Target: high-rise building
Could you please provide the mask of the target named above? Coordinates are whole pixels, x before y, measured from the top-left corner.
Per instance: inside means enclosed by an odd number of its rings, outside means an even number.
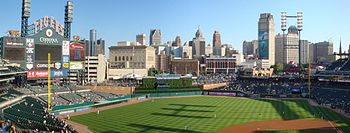
[[[182,58],[191,59],[192,59],[192,48],[193,47],[189,46],[189,42],[187,41],[184,46],[180,47],[182,54]]]
[[[199,58],[203,55],[204,57],[205,53],[205,45],[206,47],[205,38],[204,39],[203,35],[202,31],[198,28],[198,29],[195,36],[191,42],[190,41],[190,46],[192,46],[192,51],[193,57],[198,58]]]
[[[95,29],[91,29],[90,32],[90,41],[89,45],[90,43],[89,48],[89,52],[88,56],[94,56],[95,54],[95,46],[97,42],[96,41],[96,34],[97,34]]]
[[[219,31],[214,31],[213,36],[213,54],[216,55],[220,55],[221,54],[219,50],[221,49],[221,33],[220,35]]]
[[[276,64],[280,63],[287,64],[291,62],[298,64],[299,64],[299,42],[298,31],[296,27],[294,26],[290,26],[288,29],[288,33],[284,35],[284,36],[280,34],[276,35],[275,40],[275,62]]]
[[[206,48],[205,46],[205,55],[208,56],[213,55],[213,51],[214,51],[212,46],[209,44],[208,44]]]
[[[329,63],[334,61],[333,50],[333,42],[325,41],[323,42],[319,42],[314,44],[310,44],[312,45],[310,48],[310,53],[314,54],[312,55],[313,59],[312,58],[313,63]]]
[[[105,40],[101,38],[98,40],[97,39],[97,44],[95,46],[95,54],[93,55],[99,55],[100,54],[105,55]]]
[[[161,45],[161,33],[160,29],[152,29],[150,32],[150,45],[153,46],[157,45]]]
[[[142,45],[146,45],[146,34],[139,34],[137,35],[136,36],[136,42],[140,43]]]
[[[260,16],[258,24],[258,37],[259,55],[259,59],[264,60],[268,60],[270,66],[275,64],[275,45],[274,24],[274,19],[272,14],[270,13],[261,13]]]
[[[172,46],[181,47],[181,40],[180,36],[176,36],[175,41]]]
[[[257,56],[258,52],[258,40],[253,40],[251,41],[243,41],[243,54],[245,59],[248,55],[251,55],[255,57]]]
[[[310,62],[309,51],[310,51],[309,48],[310,48],[309,46],[311,43],[307,40],[301,40],[301,58],[302,64],[308,64]]]

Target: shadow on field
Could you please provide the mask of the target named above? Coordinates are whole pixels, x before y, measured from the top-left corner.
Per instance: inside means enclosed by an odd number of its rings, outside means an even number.
[[[330,109],[324,107],[314,106],[309,105],[308,101],[306,100],[297,100],[295,101],[298,106],[309,112],[309,113],[314,115],[314,117],[322,119],[329,121],[334,121],[338,124],[345,124],[350,125],[350,119],[349,119],[345,117],[340,114],[337,113]],[[339,126],[337,127],[341,129],[345,132],[350,132],[350,126]]]
[[[162,108],[160,109],[167,110],[179,111],[192,112],[213,112],[215,111],[201,110],[187,109],[182,109],[184,108],[179,109],[169,108]]]
[[[207,118],[211,118],[213,117],[201,116],[197,116],[189,115],[185,115],[171,114],[157,113],[152,113],[151,115],[166,116],[178,117],[187,118],[196,118],[200,119]]]
[[[288,133],[290,132],[303,133],[337,133],[341,131],[338,131],[333,128],[313,128],[311,129],[295,130],[273,130],[259,131],[255,131],[255,133],[281,133],[281,132],[285,133],[289,132]]]
[[[284,120],[291,120],[298,119],[299,117],[296,113],[291,110],[286,104],[279,100],[267,99],[254,99],[256,100],[264,102],[267,102],[271,104],[279,114],[282,118]]]
[[[128,124],[128,126],[130,126],[142,129],[143,130],[138,132],[141,133],[142,133],[152,130],[159,130],[165,132],[174,132],[189,133],[201,133],[201,132],[189,130],[173,128],[166,127],[156,126],[147,125],[139,124]]]
[[[123,133],[121,132],[111,130],[102,132],[103,133]]]
[[[191,107],[216,107],[218,106],[204,105],[200,105],[186,104],[170,104],[168,105],[178,106]]]

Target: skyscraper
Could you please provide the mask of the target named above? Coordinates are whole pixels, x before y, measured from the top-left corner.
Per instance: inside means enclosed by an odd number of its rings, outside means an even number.
[[[142,45],[146,45],[146,34],[139,34],[137,35],[136,36],[136,42],[140,43]]]
[[[310,44],[312,45],[309,50],[310,50],[310,53],[314,54],[312,55],[313,59],[312,58],[313,63],[329,63],[334,61],[333,54],[333,42],[329,42],[325,41],[323,42],[319,42],[314,44]]]
[[[91,29],[90,32],[90,39],[89,52],[89,56],[94,56],[95,55],[95,51],[96,39],[96,30],[95,29]]]
[[[270,13],[261,13],[260,16],[258,24],[258,36],[259,54],[259,59],[264,60],[269,60],[269,62],[270,66],[275,64],[275,48],[274,21],[273,15]]]
[[[100,54],[105,55],[105,39],[104,41],[101,37],[101,39],[97,40],[97,44],[95,46],[95,51],[94,55],[99,55]]]
[[[180,36],[176,36],[175,41],[172,46],[181,47],[181,40]]]
[[[258,53],[258,40],[254,40],[250,41],[243,41],[243,54],[245,59],[248,55],[253,55],[251,56],[256,57]]]
[[[190,46],[192,46],[192,53],[193,57],[198,58],[199,58],[203,55],[205,55],[205,45],[206,47],[205,38],[204,39],[203,35],[202,31],[198,28],[197,32],[196,32],[195,36],[191,42],[190,41]]]
[[[290,26],[288,29],[288,33],[284,35],[285,39],[281,34],[276,35],[275,40],[275,63],[282,63],[287,64],[291,62],[294,62],[295,64],[299,64],[299,42],[298,31],[296,27],[294,26]]]
[[[221,48],[221,33],[220,35],[219,31],[214,31],[213,36],[213,54],[215,55],[219,55],[221,54],[221,50],[220,52]]]
[[[302,64],[306,64],[310,62],[309,52],[310,50],[309,51],[310,46],[309,48],[310,42],[307,40],[301,40],[301,56],[300,54],[301,58]]]
[[[160,29],[152,29],[150,32],[150,45],[153,46],[157,45],[161,45],[161,33]]]

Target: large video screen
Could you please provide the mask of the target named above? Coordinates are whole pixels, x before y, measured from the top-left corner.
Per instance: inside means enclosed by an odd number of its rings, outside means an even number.
[[[268,59],[269,57],[268,58],[269,54],[269,39],[268,41],[269,37],[268,39],[269,35],[268,32],[259,32],[258,39],[259,56],[259,58],[264,59]]]
[[[24,62],[25,58],[25,48],[15,48],[5,47],[4,50],[4,57],[5,59],[9,59],[10,61],[13,60],[23,60]]]
[[[51,60],[54,61],[60,61],[62,57],[62,46],[54,45],[35,45],[35,60],[47,60],[48,58],[48,53],[52,54],[51,55]]]

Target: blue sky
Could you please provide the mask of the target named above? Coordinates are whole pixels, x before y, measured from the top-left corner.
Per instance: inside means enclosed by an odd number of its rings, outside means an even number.
[[[340,36],[342,39],[343,49],[347,49],[350,42],[350,1],[346,0],[243,0],[239,1],[229,0],[73,0],[74,4],[74,18],[72,26],[72,35],[79,35],[83,38],[89,38],[89,29],[93,28],[97,30],[98,38],[105,38],[108,47],[114,45],[119,41],[135,41],[135,35],[141,33],[146,33],[148,43],[150,29],[155,28],[161,29],[162,35],[162,43],[170,40],[174,40],[177,35],[180,35],[183,42],[191,40],[195,34],[198,26],[202,29],[207,42],[212,43],[212,35],[215,30],[219,30],[222,38],[222,42],[232,44],[235,49],[242,50],[242,41],[257,39],[258,18],[260,13],[268,12],[273,13],[276,25],[275,30],[276,34],[281,32],[280,27],[280,11],[286,11],[288,15],[294,15],[298,11],[302,11],[304,15],[304,29],[302,32],[302,39],[306,39],[312,42],[317,42],[331,39],[334,43],[334,51],[338,51]],[[45,16],[53,16],[63,24],[64,6],[67,0],[32,0],[30,23]],[[1,0],[1,5],[0,12],[2,15],[0,21],[0,34],[4,35],[8,29],[20,29],[21,9],[21,0]],[[288,20],[288,26],[297,23],[292,20]]]

